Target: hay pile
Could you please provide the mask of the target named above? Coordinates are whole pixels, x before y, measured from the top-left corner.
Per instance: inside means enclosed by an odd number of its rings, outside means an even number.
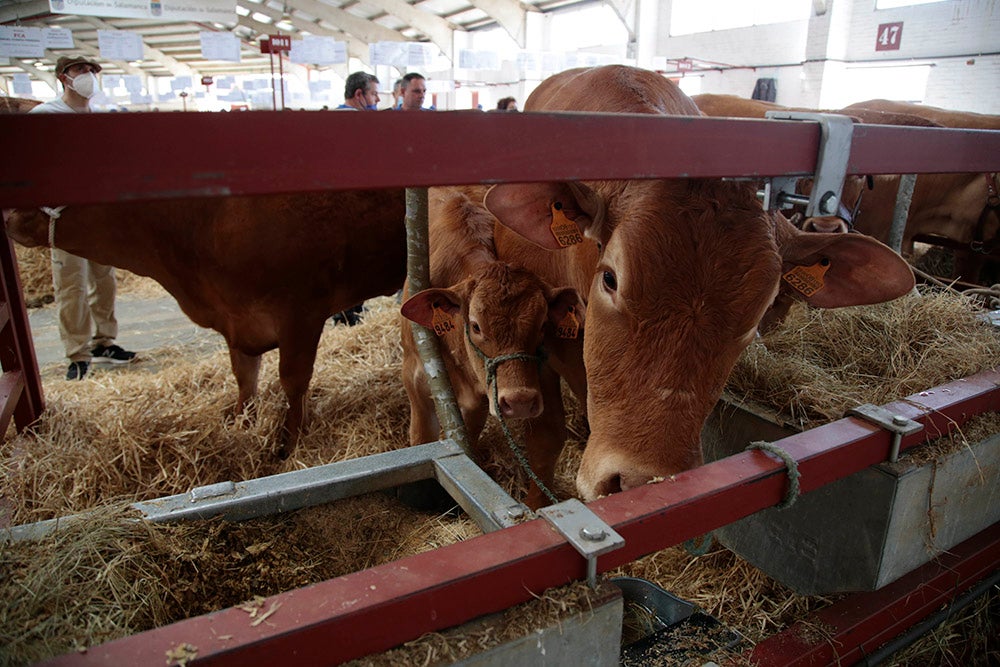
[[[102,507],[88,522],[38,542],[0,547],[0,664],[21,664],[360,569],[478,535],[478,528],[464,517],[419,515],[381,494],[240,524],[211,521],[172,526],[154,526],[124,521],[127,503],[183,492],[199,485],[258,477],[399,448],[406,442],[408,404],[399,378],[401,357],[393,298],[371,300],[364,322],[357,327],[329,326],[321,343],[309,397],[312,421],[291,459],[278,463],[271,454],[284,409],[284,397],[277,379],[277,353],[268,354],[262,366],[260,395],[249,413],[224,420],[237,392],[224,349],[193,357],[189,348],[160,349],[146,355],[149,360],[125,369],[97,370],[81,383],[51,380],[44,386],[48,409],[31,433],[7,438],[0,449],[0,505],[9,523],[24,523]],[[674,547],[621,568],[619,574],[644,577],[693,602],[754,641],[775,632],[830,600],[796,596],[723,548],[697,559]],[[847,311],[796,312],[784,329],[747,352],[734,378],[762,366],[765,356],[781,359],[780,340],[800,340],[813,357],[835,361],[833,370],[805,374],[821,378],[818,386],[791,393],[795,416],[836,414],[831,398],[848,393],[844,388],[830,388],[830,377],[860,373],[868,384],[897,366],[854,362],[862,347],[834,354],[831,342],[814,342],[808,324],[854,331],[841,341],[868,332],[862,348],[885,347],[893,358],[938,362],[939,347],[959,329],[954,312],[936,335],[927,323],[940,299],[932,295],[930,305],[908,304],[901,328],[914,332],[909,343],[888,343],[869,310],[857,309],[855,324],[830,324]],[[527,485],[492,419],[483,436],[484,468],[517,498]],[[567,391],[571,436],[557,469],[556,494],[569,498],[586,434],[585,420]],[[915,386],[901,396],[1000,362],[994,341],[954,362],[943,362],[943,379],[923,380],[910,368],[899,373]],[[406,647],[408,658],[384,656],[382,662],[447,659],[462,650],[434,635]],[[545,625],[553,608],[565,610],[576,593],[570,588],[545,594],[537,613],[522,607],[515,613],[532,627]],[[785,375],[763,394],[785,396],[794,376]],[[486,638],[464,636],[454,641],[472,647],[485,646]],[[351,525],[357,540],[345,540],[340,526]],[[813,392],[820,396],[819,408],[805,400]],[[875,396],[845,402],[886,402]],[[968,304],[951,301],[951,306],[969,312]],[[976,356],[975,369],[959,365]]]
[[[727,382],[727,390],[739,399],[773,408],[790,424],[805,429],[842,418],[848,410],[866,402],[881,405],[960,378],[1000,365],[1000,334],[977,317],[977,310],[967,298],[950,291],[925,288],[921,297],[910,295],[885,304],[830,310],[793,308],[783,326],[749,346],[741,357]]]

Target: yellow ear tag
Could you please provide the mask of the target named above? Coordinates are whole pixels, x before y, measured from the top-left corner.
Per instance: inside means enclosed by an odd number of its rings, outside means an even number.
[[[556,334],[558,338],[567,339],[575,339],[578,337],[579,323],[574,313],[574,308],[571,307],[556,328]]]
[[[792,287],[807,297],[811,297],[824,287],[824,276],[830,266],[830,259],[824,259],[817,263],[809,266],[796,266],[782,276],[785,281],[789,283]]]
[[[583,238],[576,224],[568,218],[562,210],[562,203],[557,201],[551,204],[552,222],[550,226],[550,230],[558,244],[563,248],[569,247],[582,242]]]
[[[448,333],[455,330],[455,326],[453,317],[439,307],[435,305],[432,312],[432,328],[438,336],[443,336]]]

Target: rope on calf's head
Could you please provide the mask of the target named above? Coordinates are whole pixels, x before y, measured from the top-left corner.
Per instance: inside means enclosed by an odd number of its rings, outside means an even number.
[[[794,504],[800,494],[800,473],[798,469],[796,460],[784,450],[770,442],[762,441],[757,441],[750,444],[745,450],[748,451],[755,449],[760,449],[773,454],[781,459],[785,464],[789,481],[789,485],[784,500],[776,507],[783,509],[790,507]]]
[[[522,449],[517,443],[504,418],[499,405],[498,390],[498,384],[496,380],[496,371],[501,363],[514,360],[531,361],[536,361],[541,369],[547,357],[546,352],[540,347],[535,355],[524,353],[514,353],[490,358],[477,346],[471,338],[467,323],[465,329],[466,336],[472,348],[484,363],[487,377],[486,379],[487,387],[492,387],[492,402],[507,443],[521,467],[525,470],[530,479],[553,504],[558,503],[559,499],[540,479],[531,467]]]

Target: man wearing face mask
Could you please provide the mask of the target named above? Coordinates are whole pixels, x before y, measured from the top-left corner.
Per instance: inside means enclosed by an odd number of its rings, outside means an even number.
[[[85,376],[91,363],[125,364],[133,361],[136,355],[113,343],[119,330],[115,314],[116,281],[113,267],[99,264],[52,247],[51,252],[54,291],[58,314],[60,336],[70,363],[66,376],[66,380],[80,380]],[[102,69],[99,64],[84,57],[62,57],[58,59],[55,72],[65,91],[61,97],[34,107],[29,113],[90,113],[90,99],[100,90],[96,75]],[[58,228],[59,208],[49,213]]]
[[[379,80],[373,75],[359,70],[349,75],[345,84],[345,102],[335,109],[339,110],[376,110],[380,97],[377,90]]]

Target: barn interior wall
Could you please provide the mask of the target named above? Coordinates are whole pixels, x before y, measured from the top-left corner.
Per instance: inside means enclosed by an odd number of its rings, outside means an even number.
[[[777,103],[814,108],[834,108],[877,96],[892,96],[943,107],[994,114],[1000,114],[1000,3],[990,0],[957,0],[876,11],[874,0],[830,0],[821,14],[811,13],[810,19],[678,36],[670,36],[671,0],[666,0],[656,15],[654,55],[669,59],[688,58],[731,66],[693,74],[701,77],[700,92],[751,96],[757,78],[770,77],[777,79]],[[903,22],[898,49],[875,51],[880,25]],[[899,80],[903,72],[910,84],[901,87]]]

